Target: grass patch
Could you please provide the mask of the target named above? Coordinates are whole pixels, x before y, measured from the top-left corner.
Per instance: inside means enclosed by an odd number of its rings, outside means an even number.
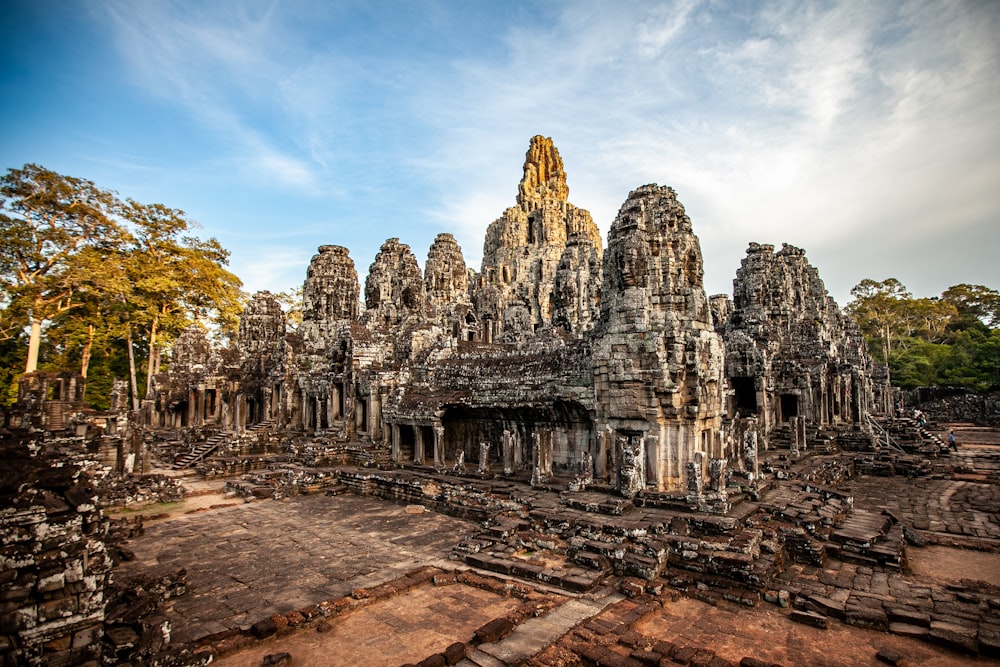
[[[107,513],[112,514],[129,515],[133,515],[151,513],[157,514],[181,507],[184,501],[172,501],[174,502],[159,503],[144,505],[136,507],[128,507],[108,508]]]

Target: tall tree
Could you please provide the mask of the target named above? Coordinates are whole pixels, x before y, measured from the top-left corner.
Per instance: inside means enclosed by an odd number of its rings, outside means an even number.
[[[148,352],[146,363],[146,390],[148,394],[153,375],[159,370],[161,341],[174,339],[192,320],[211,323],[225,335],[235,331],[242,302],[241,281],[226,269],[229,253],[214,238],[203,240],[187,234],[193,226],[182,211],[159,204],[143,204],[129,199],[121,209],[121,216],[132,227],[135,243],[128,254],[125,265],[131,287],[127,300],[130,325],[142,326]],[[136,333],[130,326],[128,330],[129,335]]]
[[[889,362],[894,340],[905,334],[906,324],[905,302],[912,296],[898,279],[889,278],[879,282],[869,279],[864,279],[850,291],[854,298],[845,308],[856,320],[863,334],[869,339],[878,341],[882,359],[885,363]]]
[[[959,319],[956,323],[965,328],[974,325],[976,319],[989,328],[995,328],[1000,326],[1000,292],[982,285],[960,284],[948,288],[942,294],[942,300],[951,304],[956,308]]]
[[[88,248],[95,251],[115,246],[121,240],[121,229],[110,214],[116,203],[115,195],[87,180],[62,175],[30,163],[21,169],[10,169],[0,181],[0,287],[12,312],[21,316],[30,330],[25,372],[37,371],[43,324],[59,314],[75,306],[77,302],[75,291],[81,277],[78,265],[83,250]]]

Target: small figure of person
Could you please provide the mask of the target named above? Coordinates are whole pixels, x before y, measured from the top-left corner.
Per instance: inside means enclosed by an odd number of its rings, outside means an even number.
[[[950,448],[957,452],[958,448],[954,432],[953,430],[949,430],[948,437],[948,443]]]

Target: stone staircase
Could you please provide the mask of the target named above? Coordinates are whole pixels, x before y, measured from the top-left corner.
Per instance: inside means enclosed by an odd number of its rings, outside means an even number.
[[[177,457],[173,465],[173,469],[185,469],[202,460],[217,449],[225,441],[228,436],[226,433],[219,433],[202,443],[195,445],[192,450]]]

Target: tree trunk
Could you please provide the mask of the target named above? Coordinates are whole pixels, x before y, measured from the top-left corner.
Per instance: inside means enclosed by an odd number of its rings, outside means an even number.
[[[93,325],[88,325],[88,337],[87,341],[84,345],[81,356],[81,369],[80,373],[83,378],[87,377],[88,370],[91,357],[95,328]]]
[[[41,320],[36,318],[32,312],[29,312],[30,333],[28,353],[25,373],[32,373],[36,371],[38,363],[41,334]]]
[[[131,325],[128,325],[126,329],[127,333],[127,345],[132,393],[133,410],[138,413],[140,408],[138,395],[133,345]]]
[[[158,354],[156,350],[156,339],[158,324],[158,317],[154,317],[151,324],[149,339],[149,350],[147,368],[146,388],[145,395],[148,396],[151,392],[154,370],[158,365]]]

